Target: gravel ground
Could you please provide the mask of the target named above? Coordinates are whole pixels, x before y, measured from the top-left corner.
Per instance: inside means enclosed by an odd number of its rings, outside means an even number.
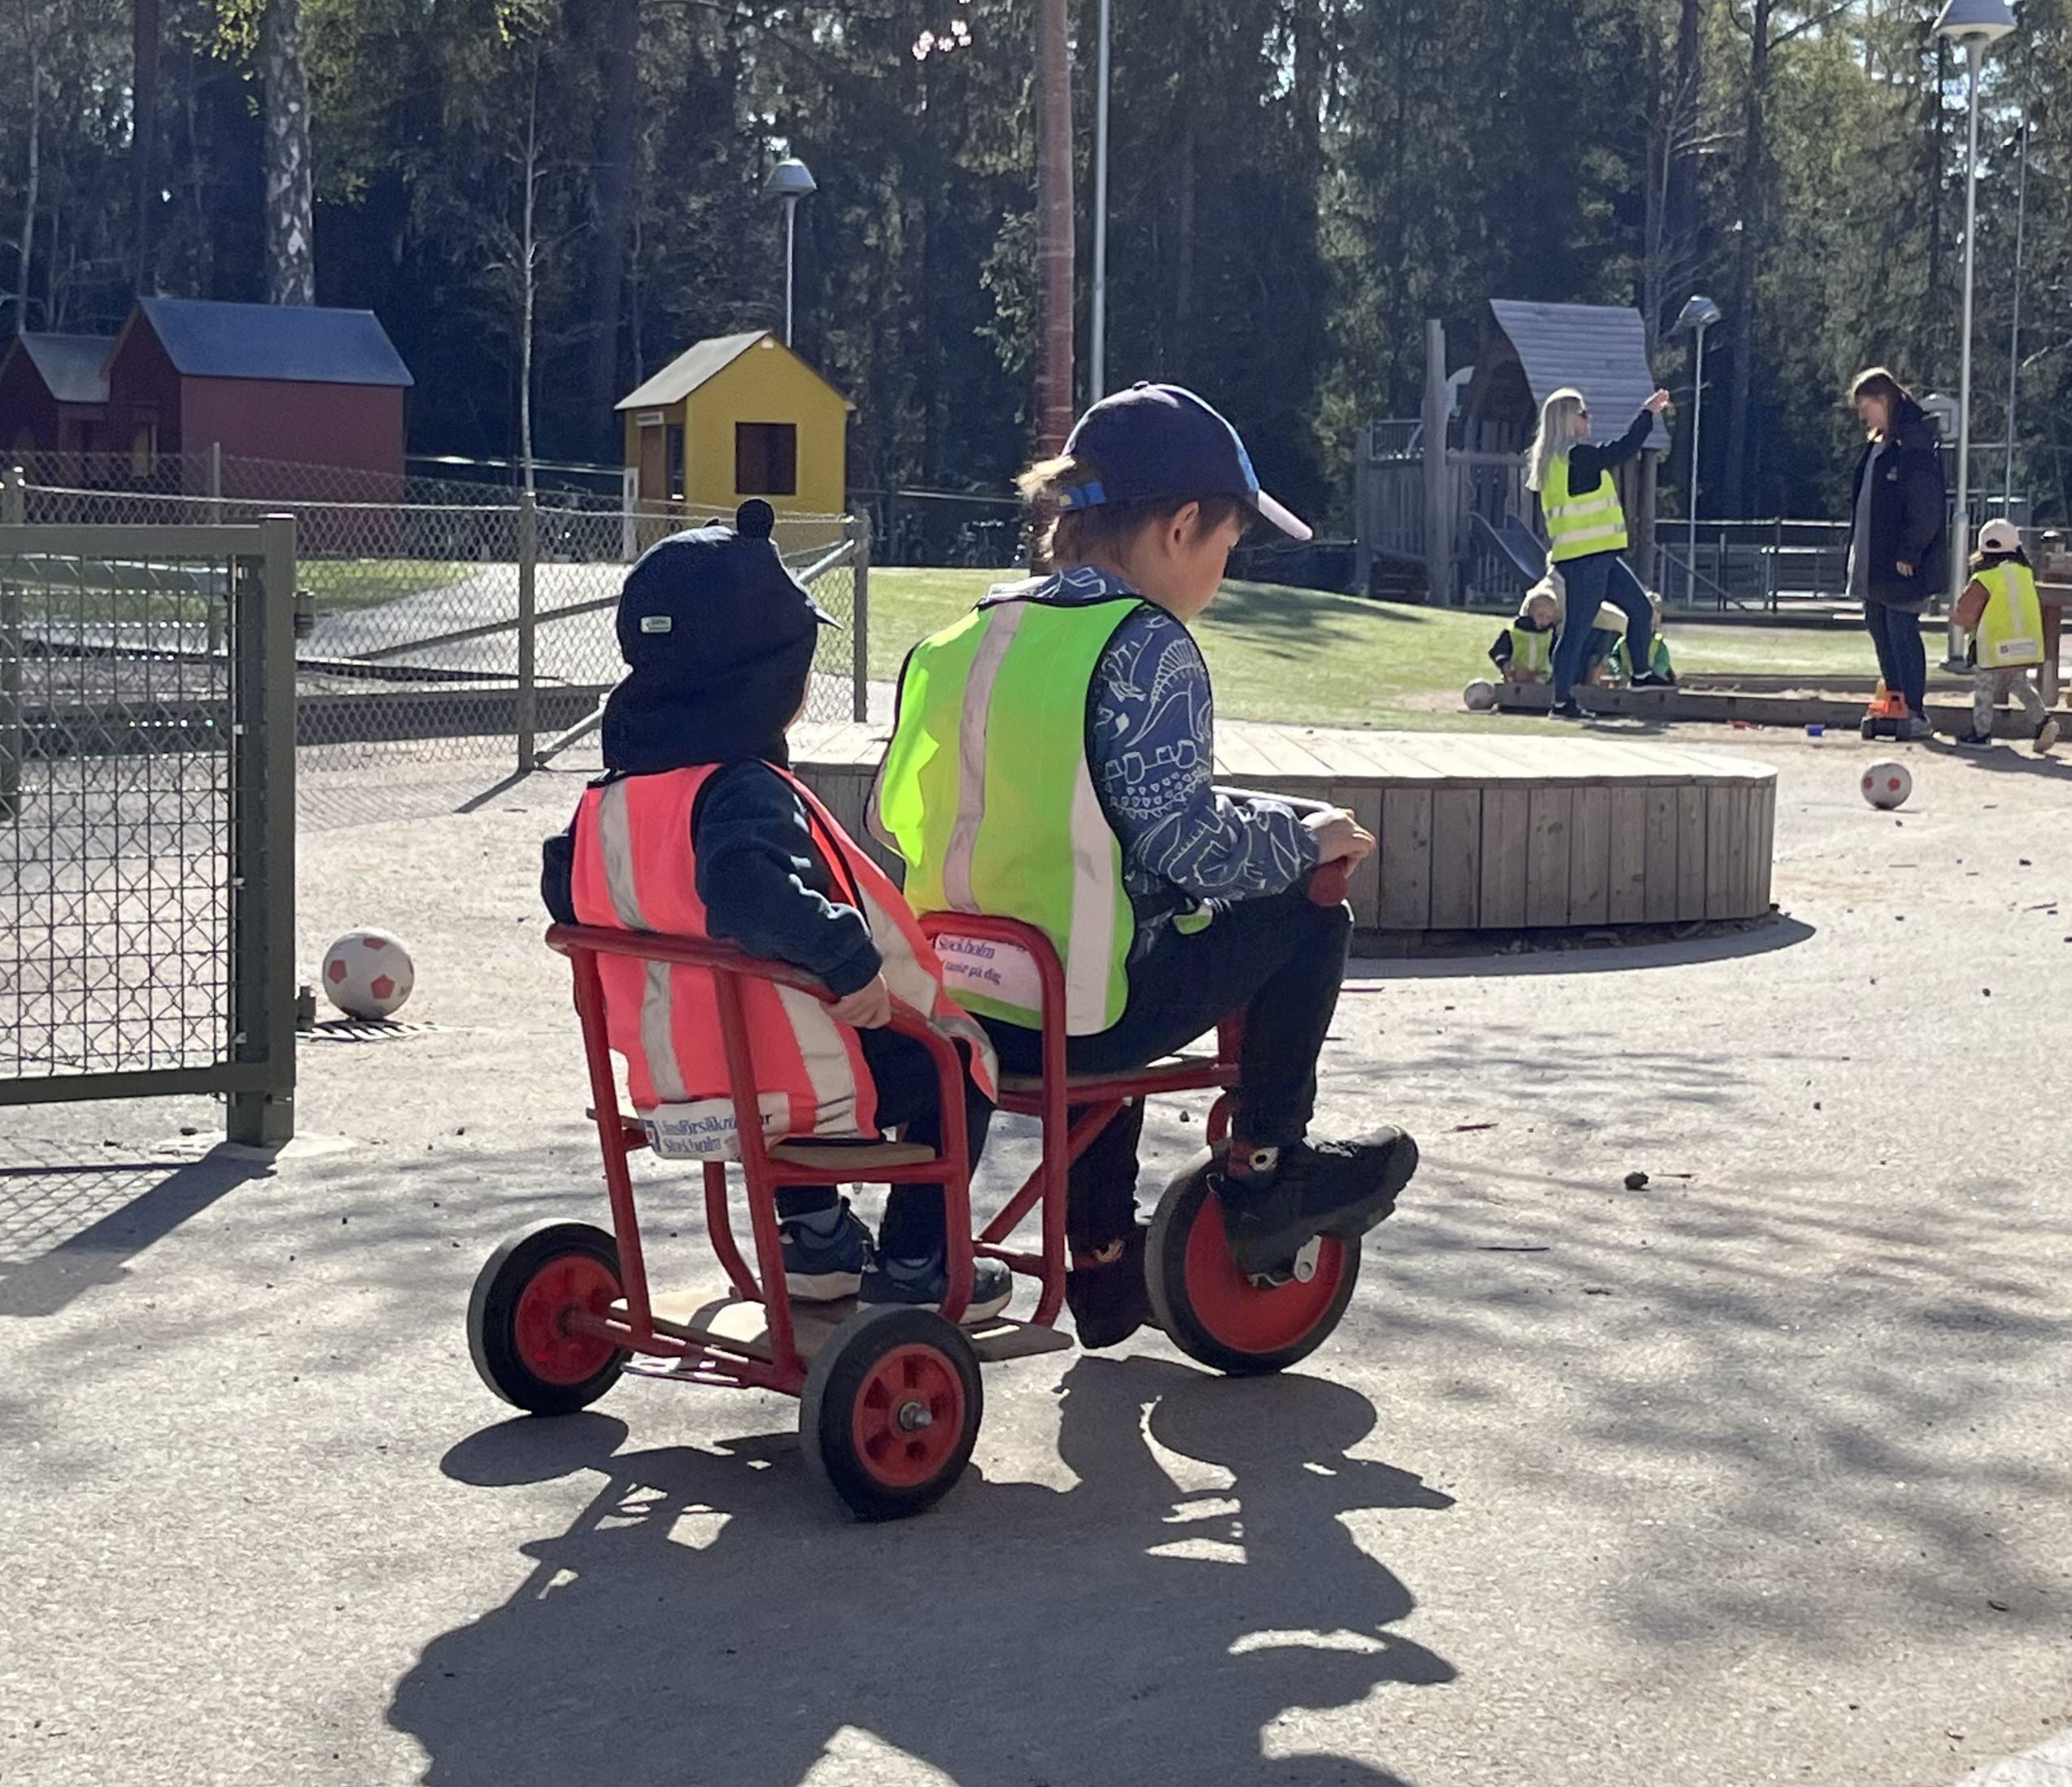
[[[1136,1781],[1564,1787],[1801,1782],[1939,1787],[2072,1724],[2072,1203],[2064,1186],[2067,1061],[2051,1040],[2072,976],[2068,768],[1908,749],[1917,794],[1896,817],[1857,799],[1867,747],[1717,734],[1780,766],[1778,923],[1752,935],[1636,948],[1354,965],[1327,1063],[1324,1125],[1399,1118],[1424,1142],[1426,1168],[1384,1231],[1339,1335],[1295,1374],[1245,1384],[1207,1378],[1158,1340],[1001,1368],[971,1477],[929,1519],[888,1529],[836,1523],[805,1476],[784,1401],[630,1381],[572,1421],[505,1421],[467,1362],[461,1317],[475,1268],[505,1231],[541,1216],[601,1214],[563,965],[539,945],[535,843],[571,806],[580,778],[341,768],[304,777],[303,961],[354,923],[396,930],[417,953],[417,1034],[305,1048],[300,1141],[274,1166],[211,1149],[206,1103],[29,1109],[0,1116],[1,1781],[526,1785],[556,1782],[1093,1787]],[[656,1183],[659,1276],[713,1279],[690,1197]],[[1200,1134],[1162,1109],[1149,1127],[1152,1178]],[[980,1193],[1027,1162],[1027,1131],[1008,1124]]]

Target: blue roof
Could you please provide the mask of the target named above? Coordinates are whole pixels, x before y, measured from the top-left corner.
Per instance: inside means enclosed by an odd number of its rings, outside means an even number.
[[[137,306],[181,376],[408,387],[415,381],[377,317],[369,311],[155,298],[139,298]]]

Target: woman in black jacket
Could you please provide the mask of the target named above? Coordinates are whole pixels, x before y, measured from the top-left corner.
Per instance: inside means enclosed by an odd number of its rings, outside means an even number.
[[[1870,436],[1852,478],[1847,590],[1851,598],[1861,601],[1886,687],[1904,698],[1912,717],[1911,736],[1925,739],[1933,734],[1925,713],[1926,657],[1917,618],[1948,582],[1948,500],[1934,427],[1915,399],[1887,369],[1875,367],[1860,374],[1852,386],[1852,399]]]

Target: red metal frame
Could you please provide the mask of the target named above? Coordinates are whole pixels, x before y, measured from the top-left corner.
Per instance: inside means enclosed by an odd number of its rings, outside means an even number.
[[[554,925],[547,943],[570,959],[624,1293],[624,1318],[572,1313],[569,1323],[639,1354],[676,1361],[678,1374],[697,1380],[802,1393],[805,1376],[783,1271],[774,1192],[782,1186],[826,1183],[829,1170],[772,1160],[758,1120],[739,1121],[739,1114],[760,1112],[739,986],[746,979],[791,986],[833,1003],[821,982],[789,965],[756,958],[722,943],[601,927]],[[607,955],[704,968],[713,974],[747,1192],[756,1267],[752,1271],[733,1233],[724,1163],[703,1163],[707,1231],[735,1295],[766,1307],[770,1360],[718,1343],[693,1342],[656,1331],[628,1161],[648,1143],[643,1129],[620,1111],[597,958]],[[949,1284],[942,1313],[955,1322],[970,1304],[975,1255],[985,1255],[1041,1284],[1035,1323],[1053,1325],[1063,1301],[1069,1257],[1066,1225],[1068,1169],[1127,1103],[1159,1093],[1216,1091],[1206,1134],[1212,1146],[1228,1134],[1231,1090],[1237,1084],[1241,1025],[1235,1016],[1219,1025],[1216,1056],[1106,1076],[1075,1089],[1067,1070],[1063,966],[1049,939],[1029,925],[991,915],[944,913],[923,916],[923,931],[1006,944],[1023,949],[1036,964],[1040,990],[1040,1071],[1034,1091],[1001,1089],[1000,1109],[1039,1119],[1042,1140],[1037,1169],[977,1236],[972,1235],[962,1060],[919,1013],[895,999],[891,1027],[927,1048],[936,1069],[943,1128],[942,1156],[929,1164],[851,1170],[848,1179],[889,1184],[941,1183],[945,1200]],[[1346,897],[1344,865],[1333,863],[1312,874],[1310,893],[1321,904]],[[1041,1206],[1040,1250],[1015,1251],[1005,1244],[1037,1206]]]
[[[782,1186],[826,1183],[828,1170],[771,1159],[758,1122],[737,1122],[756,1266],[752,1270],[734,1233],[724,1163],[703,1163],[707,1232],[735,1294],[766,1305],[771,1359],[766,1361],[719,1344],[692,1342],[656,1330],[630,1167],[630,1155],[649,1145],[642,1126],[621,1112],[606,1027],[600,956],[612,955],[704,968],[713,974],[735,1112],[759,1110],[739,986],[744,979],[767,980],[831,999],[822,984],[805,972],[706,940],[556,924],[547,934],[547,944],[570,959],[624,1294],[624,1318],[572,1314],[570,1323],[637,1353],[678,1362],[678,1372],[696,1379],[801,1393],[805,1375],[783,1273],[774,1192]],[[1053,1324],[1062,1304],[1069,1253],[1065,1227],[1067,1170],[1126,1102],[1158,1092],[1228,1089],[1237,1083],[1237,1025],[1223,1026],[1216,1059],[1101,1078],[1097,1096],[1075,1108],[1065,1065],[1064,974],[1056,952],[1040,932],[1014,921],[981,915],[934,914],[922,920],[930,937],[946,932],[1019,945],[1036,961],[1042,989],[1041,1073],[1036,1091],[1002,1092],[1001,1109],[1039,1118],[1043,1136],[1039,1164],[1027,1182],[975,1239],[972,1232],[962,1062],[954,1048],[911,1008],[895,1000],[892,1027],[927,1048],[937,1072],[943,1117],[943,1157],[930,1164],[853,1170],[848,1179],[888,1184],[941,1183],[944,1191],[950,1282],[943,1313],[954,1321],[970,1303],[975,1254],[993,1257],[1041,1283],[1035,1321]],[[1039,1204],[1042,1209],[1039,1251],[1015,1251],[1005,1244]],[[1227,1127],[1227,1095],[1210,1113],[1211,1141]]]

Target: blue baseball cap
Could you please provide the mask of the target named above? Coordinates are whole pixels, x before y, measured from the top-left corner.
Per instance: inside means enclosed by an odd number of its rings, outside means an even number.
[[[1241,500],[1285,534],[1300,542],[1312,538],[1312,529],[1262,489],[1245,446],[1232,424],[1203,399],[1180,386],[1139,382],[1096,403],[1080,418],[1066,443],[1066,455],[1080,459],[1099,473],[1097,479],[1067,489],[1063,503],[1067,510],[1224,495]]]

